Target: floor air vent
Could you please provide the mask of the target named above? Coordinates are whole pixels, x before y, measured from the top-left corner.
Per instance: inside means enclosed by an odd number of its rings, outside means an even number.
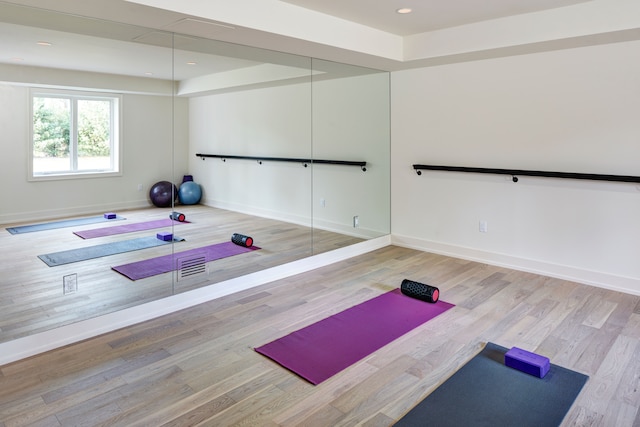
[[[206,273],[206,259],[204,254],[200,255],[196,255],[188,257],[182,258],[177,258],[177,268],[178,274],[177,279],[182,280],[190,278],[195,276],[202,275]]]

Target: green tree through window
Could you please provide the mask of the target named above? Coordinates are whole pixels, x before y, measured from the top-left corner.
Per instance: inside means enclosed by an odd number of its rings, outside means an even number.
[[[82,100],[78,102],[78,151],[80,156],[110,156],[110,103],[107,101],[90,101]]]
[[[54,98],[39,98],[34,98],[34,156],[39,157],[68,157],[69,153],[70,131],[69,100]]]
[[[74,93],[67,91],[57,92],[33,92],[32,99],[33,122],[32,135],[32,176],[61,175],[83,173],[107,173],[118,172],[118,151],[117,113],[120,99],[115,96],[98,96],[91,94]]]

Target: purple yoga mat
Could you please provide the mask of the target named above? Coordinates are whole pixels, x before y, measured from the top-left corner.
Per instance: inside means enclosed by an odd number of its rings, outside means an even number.
[[[258,352],[270,358],[313,384],[318,384],[420,325],[455,306],[446,302],[429,303],[409,297],[401,293],[400,288],[386,293],[336,314],[255,349]]]
[[[177,263],[179,259],[205,254],[205,262],[208,262],[260,249],[261,248],[255,246],[247,247],[240,246],[230,242],[225,242],[217,244],[189,250],[136,262],[113,267],[112,269],[135,281],[136,280],[172,271],[177,270]]]
[[[127,224],[80,231],[72,232],[75,234],[84,239],[88,239],[107,236],[152,229],[163,227],[169,227],[173,225],[177,225],[184,222],[176,221],[168,218],[166,219],[162,219],[138,223]]]

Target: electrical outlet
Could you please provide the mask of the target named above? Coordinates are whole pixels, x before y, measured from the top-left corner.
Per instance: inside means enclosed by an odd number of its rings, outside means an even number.
[[[358,228],[359,226],[359,215],[358,217],[357,215],[353,217],[353,226],[354,228]]]
[[[65,295],[77,292],[78,287],[77,278],[77,273],[72,274],[63,276],[63,294]]]
[[[482,220],[480,221],[479,222],[479,232],[484,233],[486,233],[488,230],[488,225],[487,221],[483,220]]]
[[[321,198],[320,201],[320,206],[324,208],[325,206],[326,208],[326,200],[323,198]]]
[[[143,189],[143,184],[138,184],[137,186],[137,190],[140,191],[144,190]]]

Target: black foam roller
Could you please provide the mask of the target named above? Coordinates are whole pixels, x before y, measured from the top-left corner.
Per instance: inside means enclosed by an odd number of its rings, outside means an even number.
[[[236,244],[242,246],[247,247],[251,247],[253,244],[253,238],[249,236],[243,235],[238,233],[234,233],[231,238],[231,241]]]
[[[183,222],[186,220],[186,216],[182,213],[178,212],[176,212],[175,211],[171,213],[169,217],[173,220]]]
[[[439,298],[439,289],[436,287],[406,279],[404,279],[401,284],[401,292],[406,295],[414,298],[428,302],[433,303],[437,302]]]

